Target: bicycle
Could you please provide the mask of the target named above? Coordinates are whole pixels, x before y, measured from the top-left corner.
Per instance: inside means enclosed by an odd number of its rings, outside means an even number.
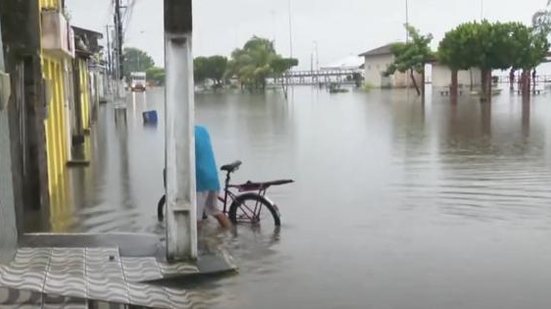
[[[223,213],[227,215],[233,224],[248,223],[254,225],[259,225],[267,220],[271,217],[273,219],[273,223],[276,227],[281,225],[281,215],[278,206],[269,199],[266,195],[268,189],[273,186],[278,186],[293,183],[293,180],[278,180],[266,182],[256,182],[248,181],[243,184],[231,184],[231,174],[237,171],[242,164],[241,160],[222,166],[220,170],[226,172],[225,183],[222,195],[217,198],[223,205]],[[157,214],[159,222],[164,219],[163,209],[166,203],[166,195],[163,195],[157,205]],[[166,188],[166,171],[164,174]],[[232,202],[228,209],[228,202]]]

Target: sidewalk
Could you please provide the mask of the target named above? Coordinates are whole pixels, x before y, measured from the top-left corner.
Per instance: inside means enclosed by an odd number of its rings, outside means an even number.
[[[154,235],[142,235],[122,234],[100,235],[87,234],[77,235],[62,235],[37,234],[24,237],[23,246],[42,243],[49,247],[23,247],[19,249],[13,261],[8,265],[0,266],[0,308],[18,308],[22,305],[37,306],[43,305],[47,308],[85,308],[92,303],[103,302],[115,305],[133,305],[151,308],[192,308],[192,293],[184,289],[167,288],[162,285],[163,281],[231,272],[235,272],[236,268],[228,254],[219,248],[208,248],[196,263],[168,263],[162,259],[163,245]]]

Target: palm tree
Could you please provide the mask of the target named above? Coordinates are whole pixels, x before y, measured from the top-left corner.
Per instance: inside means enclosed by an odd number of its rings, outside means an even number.
[[[533,15],[532,20],[532,24],[534,28],[540,31],[546,32],[549,33],[551,32],[551,0],[548,0],[547,3],[546,8],[543,10],[538,11]]]

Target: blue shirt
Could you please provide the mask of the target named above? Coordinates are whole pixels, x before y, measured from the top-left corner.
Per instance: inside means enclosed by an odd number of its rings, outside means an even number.
[[[215,191],[220,191],[220,184],[218,176],[218,172],[213,150],[209,134],[206,128],[201,126],[195,126],[195,147],[196,169],[196,192]]]

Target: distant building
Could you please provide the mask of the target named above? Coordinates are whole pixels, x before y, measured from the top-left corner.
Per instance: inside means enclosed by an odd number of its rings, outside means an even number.
[[[70,125],[70,130],[72,138],[72,145],[77,146],[84,143],[85,132],[89,130],[96,119],[99,107],[100,100],[104,95],[106,72],[101,60],[103,47],[99,44],[99,40],[104,37],[101,33],[91,30],[73,26],[75,53],[76,57],[72,60],[72,66],[69,72],[71,76],[68,83],[73,90],[72,95],[73,107],[69,115]]]
[[[349,56],[330,63],[321,66],[320,70],[330,71],[341,70],[359,70],[363,68],[364,60],[361,56],[351,55]]]
[[[439,63],[435,61],[432,64],[432,87],[438,90],[443,89],[448,89],[451,85],[451,77],[452,73],[450,68],[447,66]],[[461,88],[480,87],[481,83],[481,73],[480,69],[476,68],[470,68],[472,69],[458,71],[458,86]]]
[[[389,76],[385,76],[385,72],[387,69],[394,61],[394,56],[392,52],[392,46],[396,43],[392,43],[374,49],[361,54],[359,56],[364,58],[365,83],[368,85],[379,88],[400,88],[413,87],[409,73],[403,73],[397,72]],[[420,74],[414,73],[416,81],[420,84],[422,79]]]

